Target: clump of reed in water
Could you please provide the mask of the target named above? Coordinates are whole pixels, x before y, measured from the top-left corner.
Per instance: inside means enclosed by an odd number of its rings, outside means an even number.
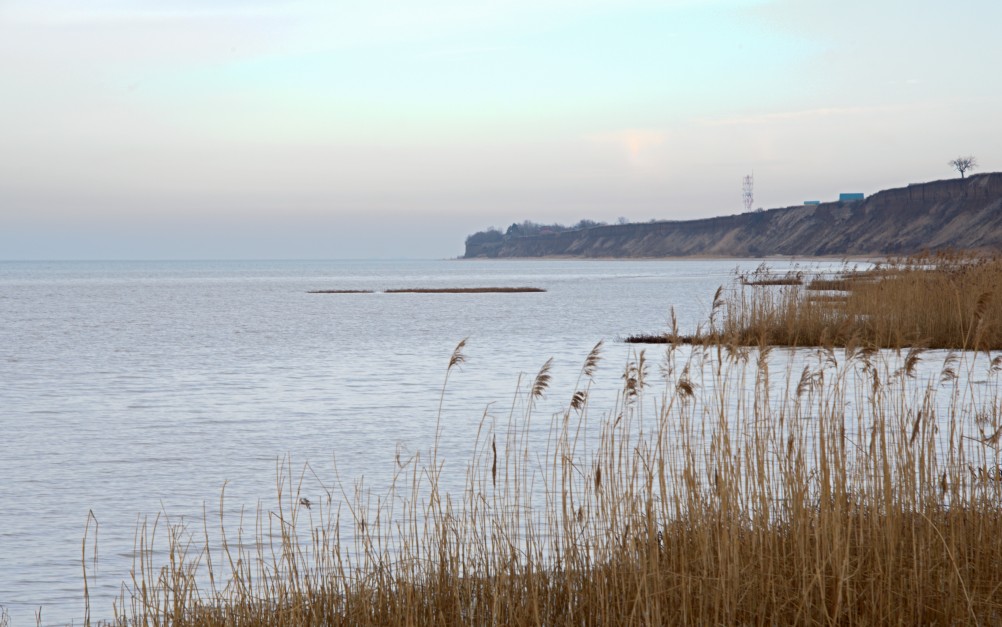
[[[803,284],[804,274],[803,270],[794,270],[781,274],[775,274],[765,262],[752,271],[738,274],[738,280],[742,285],[759,286],[799,285]]]
[[[522,410],[513,410],[506,425],[484,418],[468,464],[464,489],[450,493],[442,489],[443,463],[455,474],[454,460],[439,459],[438,451],[395,463],[397,480],[387,494],[333,489],[321,498],[301,493],[302,477],[283,464],[279,476],[278,507],[223,533],[223,546],[210,546],[208,533],[177,526],[139,529],[135,571],[116,609],[118,625],[365,625],[940,624],[997,624],[1002,618],[1002,481],[998,481],[1002,405],[998,396],[1000,358],[971,353],[947,357],[940,375],[924,385],[916,372],[924,354],[917,348],[902,356],[860,347],[820,349],[800,367],[774,368],[778,352],[724,343],[692,347],[668,346],[660,359],[659,403],[644,402],[655,381],[646,352],[635,353],[625,368],[620,399],[596,420],[589,393],[602,348],[589,354],[574,389],[551,390],[549,362],[527,386]],[[536,402],[543,394],[568,398],[567,407],[552,417],[548,438],[528,437]],[[963,364],[969,378],[985,379],[981,395],[964,394]],[[449,359],[447,375],[464,362],[462,343]]]
[[[852,341],[883,348],[906,346],[981,350],[1002,348],[1002,256],[940,253],[887,261],[867,270],[846,270],[833,277],[818,277],[807,282],[773,283],[740,277],[737,285],[724,291],[719,301],[715,299],[715,310],[720,312],[719,323],[706,326],[679,341],[691,343],[731,342],[745,345],[816,346],[845,346]],[[658,334],[638,334],[625,340],[641,343],[663,343],[669,340]]]
[[[411,288],[389,289],[385,293],[446,293],[450,294],[467,293],[538,293],[545,292],[545,289],[534,287],[474,287],[470,288]]]
[[[438,293],[445,294],[497,293],[537,293],[546,292],[544,288],[530,287],[472,287],[468,288],[405,288],[387,289],[383,293],[394,294],[407,293],[434,294]],[[306,292],[312,294],[340,294],[373,293],[373,290],[358,290],[333,289],[329,290],[313,290]]]

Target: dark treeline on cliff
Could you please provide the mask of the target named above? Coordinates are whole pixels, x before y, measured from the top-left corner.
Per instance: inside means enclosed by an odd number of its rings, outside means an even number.
[[[467,237],[466,242],[467,246],[481,246],[486,244],[499,243],[506,239],[559,233],[578,230],[607,225],[609,223],[585,219],[569,226],[556,223],[550,224],[537,223],[529,220],[512,224],[503,232],[494,226],[482,231],[477,232]],[[626,222],[626,218],[620,218],[618,223],[622,224]]]

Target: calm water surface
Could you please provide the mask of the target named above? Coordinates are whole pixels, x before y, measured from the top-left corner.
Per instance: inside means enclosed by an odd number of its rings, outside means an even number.
[[[457,460],[453,485],[459,485],[483,411],[507,412],[520,374],[532,376],[549,357],[554,358],[552,393],[537,413],[556,411],[565,403],[587,353],[599,339],[608,343],[594,399],[614,400],[629,347],[615,340],[632,332],[665,330],[669,308],[674,307],[685,332],[706,319],[715,288],[732,280],[735,268],[753,269],[759,261],[515,261],[149,262],[0,262],[0,422],[4,445],[0,455],[0,602],[16,625],[33,624],[40,607],[42,624],[81,623],[84,614],[81,545],[88,517],[97,521],[98,561],[91,578],[92,618],[107,617],[131,566],[136,521],[159,514],[195,519],[217,510],[224,481],[228,511],[273,501],[277,461],[285,456],[332,474],[334,459],[343,476],[363,478],[376,489],[387,481],[397,447],[423,451],[431,444],[446,364],[458,340],[468,337],[467,364],[451,374],[445,398],[442,457]],[[307,294],[308,289],[534,286],[547,292],[516,294]],[[794,264],[785,261],[770,264],[779,271]]]

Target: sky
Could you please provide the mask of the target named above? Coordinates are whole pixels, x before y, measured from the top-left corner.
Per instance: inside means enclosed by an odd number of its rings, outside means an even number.
[[[957,176],[946,163],[957,156],[975,155],[981,172],[1002,170],[1002,86],[997,65],[1002,56],[1002,3],[989,0],[513,0],[0,0],[0,259],[447,258],[460,256],[468,233],[527,220],[542,222],[682,220],[743,212],[742,178],[754,173],[754,208],[785,206]]]

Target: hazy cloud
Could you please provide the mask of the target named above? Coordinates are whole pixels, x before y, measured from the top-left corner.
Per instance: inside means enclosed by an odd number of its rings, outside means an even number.
[[[884,106],[828,107],[800,110],[774,112],[746,115],[731,116],[718,118],[706,118],[699,120],[702,125],[711,126],[756,125],[788,121],[807,121],[825,118],[855,116],[881,115],[901,112],[905,107],[890,105]]]
[[[667,133],[659,130],[649,129],[625,129],[616,132],[594,134],[587,137],[591,141],[615,146],[623,152],[632,164],[641,165],[647,161],[653,149],[663,145],[667,138]]]

